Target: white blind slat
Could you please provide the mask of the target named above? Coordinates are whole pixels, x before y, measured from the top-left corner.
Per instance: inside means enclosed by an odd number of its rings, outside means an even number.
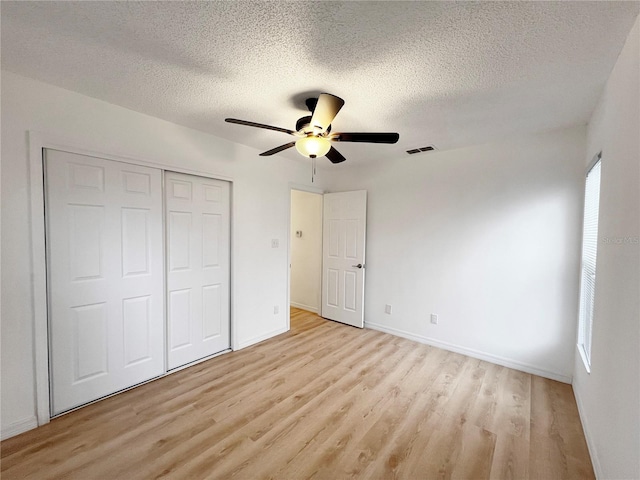
[[[583,227],[582,262],[582,270],[579,321],[579,344],[582,349],[589,369],[591,362],[592,326],[596,279],[596,267],[598,239],[598,225],[601,167],[601,160],[598,160],[587,174],[586,182]]]

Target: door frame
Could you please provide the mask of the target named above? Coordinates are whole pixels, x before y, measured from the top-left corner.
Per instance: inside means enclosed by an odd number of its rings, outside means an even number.
[[[290,331],[290,317],[291,313],[290,309],[291,281],[291,232],[292,226],[291,209],[292,205],[291,198],[291,193],[293,190],[322,195],[327,193],[324,189],[312,186],[290,182],[289,185],[288,212],[287,250],[287,281],[286,304],[286,331]],[[321,270],[321,290],[322,288],[322,268]],[[319,313],[317,314],[320,315],[321,309],[321,304]],[[321,225],[321,233],[322,231],[322,223]]]
[[[38,427],[47,423],[51,420],[49,395],[50,389],[48,317],[47,270],[45,215],[45,197],[44,193],[45,183],[43,149],[52,149],[126,163],[160,169],[164,186],[164,172],[167,170],[230,182],[230,318],[231,350],[237,350],[235,307],[235,244],[234,240],[235,222],[234,181],[232,177],[212,172],[197,171],[146,159],[105,152],[98,145],[81,145],[77,140],[60,135],[28,130],[28,137],[30,222],[31,244],[31,265],[33,270],[32,289],[34,364],[36,414]],[[166,331],[166,298],[163,322]],[[170,374],[181,369],[176,369],[164,375]],[[165,246],[163,238],[163,252]]]

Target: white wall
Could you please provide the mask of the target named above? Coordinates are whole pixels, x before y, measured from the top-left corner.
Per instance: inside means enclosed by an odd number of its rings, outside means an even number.
[[[587,135],[587,150],[584,161],[588,163],[601,150],[602,162],[595,302],[594,310],[591,373],[587,373],[577,350],[575,357],[574,389],[596,473],[599,478],[640,479],[640,192],[640,18],[634,26],[611,74],[599,103],[590,122]]]
[[[330,191],[364,189],[368,191],[365,325],[567,382],[572,377],[578,289],[576,274],[579,264],[585,127],[520,136],[504,141],[470,148],[406,156],[364,169],[334,168]],[[430,325],[429,314],[439,314],[439,325]],[[385,304],[392,304],[393,314],[385,314]]]
[[[322,269],[322,207],[323,199],[322,195],[298,190],[291,190],[291,231],[290,244],[291,266],[290,289],[290,302],[292,306],[318,313],[320,306],[321,281]],[[302,231],[302,237],[296,237],[296,231]]]
[[[33,300],[31,284],[30,245],[29,180],[27,131],[34,130],[58,137],[62,142],[104,153],[137,158],[176,168],[181,168],[233,178],[233,312],[236,322],[236,346],[245,346],[286,329],[287,273],[288,265],[286,239],[289,234],[289,183],[308,184],[308,165],[275,157],[266,162],[257,156],[259,152],[215,137],[52,86],[2,71],[1,140],[2,165],[1,214],[2,218],[1,365],[1,433],[5,437],[31,427],[35,421],[34,385]],[[272,249],[270,241],[275,238],[280,239],[280,249]],[[273,314],[275,304],[280,307],[280,315]]]

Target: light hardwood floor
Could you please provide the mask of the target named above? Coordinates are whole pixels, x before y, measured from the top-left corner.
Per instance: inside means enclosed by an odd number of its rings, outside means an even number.
[[[115,479],[198,478],[241,479],[329,479],[352,478],[390,479],[449,478],[586,479],[594,477],[571,386],[370,330],[362,330],[327,321],[302,310],[292,309],[291,331],[247,349],[227,354],[52,420],[51,424],[1,442],[1,474],[2,480],[32,478]]]

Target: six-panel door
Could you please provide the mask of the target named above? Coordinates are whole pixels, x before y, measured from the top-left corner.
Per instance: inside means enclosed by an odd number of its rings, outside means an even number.
[[[367,191],[351,191],[325,194],[323,210],[323,275],[322,298],[322,317],[361,328],[364,326],[364,281]]]
[[[230,348],[230,242],[230,190],[228,182],[170,172],[165,173],[165,185],[167,266],[168,369],[173,369],[207,356]]]
[[[52,413],[57,414],[162,374],[164,370],[163,314],[163,223],[161,170],[53,150],[45,150],[49,323]]]

